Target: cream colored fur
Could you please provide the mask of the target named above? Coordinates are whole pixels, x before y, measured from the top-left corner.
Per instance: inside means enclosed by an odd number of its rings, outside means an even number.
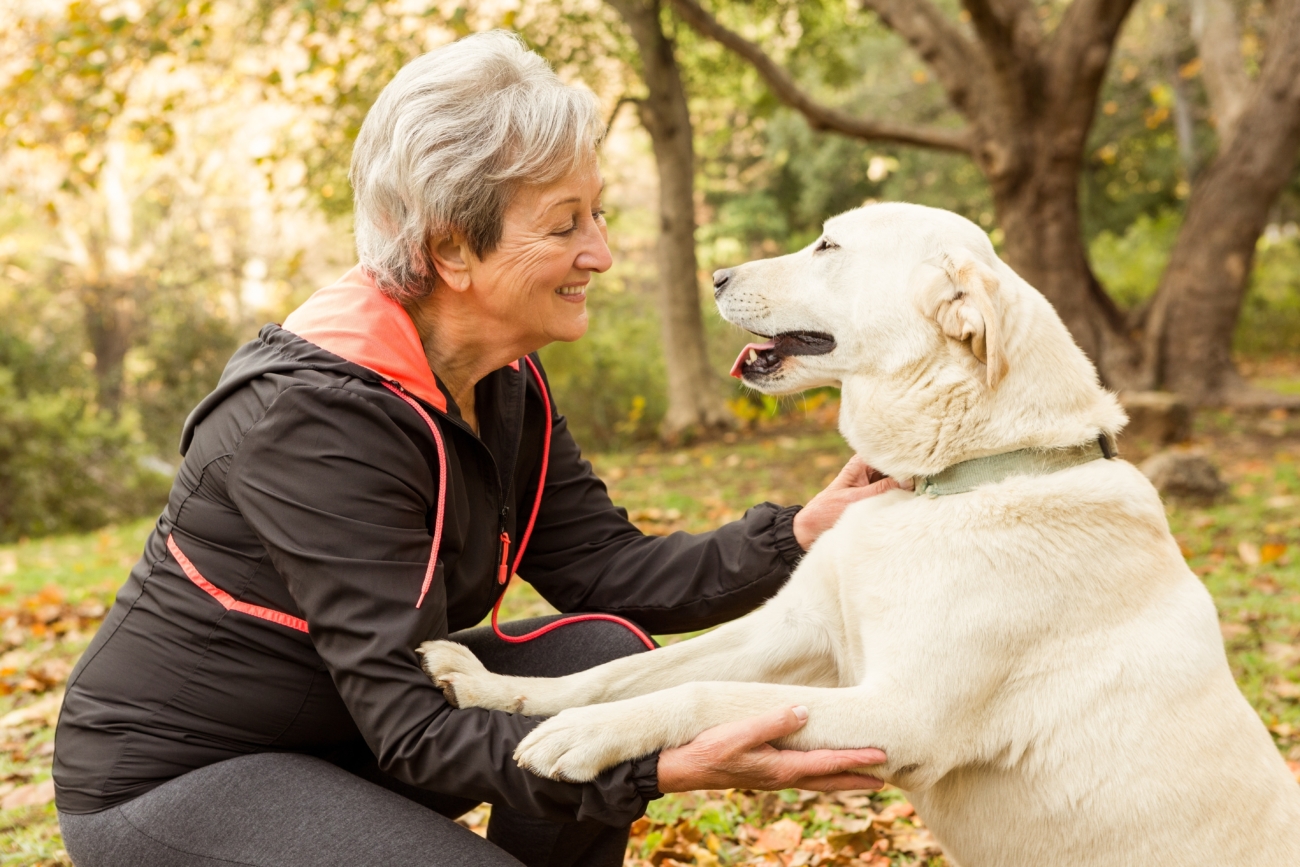
[[[952,860],[966,867],[1178,865],[1300,866],[1300,789],[1228,671],[1213,602],[1179,555],[1158,496],[1143,476],[1123,460],[1097,461],[1046,476],[1016,477],[963,494],[932,498],[898,490],[855,504],[813,547],[783,590],[758,611],[702,637],[556,680],[493,676],[460,644],[424,644],[425,668],[457,704],[552,716],[522,742],[515,757],[542,776],[583,781],[616,763],[688,741],[707,728],[785,705],[807,705],[809,723],[783,745],[799,748],[883,747],[890,758],[870,771],[905,790]],[[776,374],[749,384],[778,394],[829,383],[842,386],[841,431],[864,461],[897,479],[930,474],[962,460],[1029,447],[1067,447],[1119,430],[1126,418],[1045,299],[997,259],[983,231],[954,214],[911,205],[874,205],[831,219],[824,236],[839,246],[742,265],[718,301],[724,318],[759,334],[804,330],[831,332],[839,345],[830,355],[787,358]]]

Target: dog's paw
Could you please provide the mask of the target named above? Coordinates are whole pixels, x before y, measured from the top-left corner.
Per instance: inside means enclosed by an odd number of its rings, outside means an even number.
[[[468,648],[452,641],[431,641],[421,644],[417,650],[422,659],[422,667],[452,706],[458,708],[475,707],[516,712],[523,710],[524,696],[513,694],[507,678],[489,672]]]
[[[594,706],[569,709],[544,722],[523,739],[514,752],[514,758],[520,766],[542,777],[571,782],[588,782],[610,767],[653,751],[658,745],[646,747],[643,743],[645,732],[607,712],[606,707]]]

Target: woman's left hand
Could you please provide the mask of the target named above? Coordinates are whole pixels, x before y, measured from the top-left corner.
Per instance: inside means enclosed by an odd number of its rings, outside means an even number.
[[[845,509],[852,503],[899,488],[910,488],[913,483],[910,479],[903,483],[882,474],[854,455],[833,481],[800,510],[794,518],[793,531],[796,539],[805,552],[819,536],[836,523]]]
[[[883,785],[880,779],[859,773],[863,768],[884,763],[888,759],[881,749],[834,750],[824,749],[805,751],[772,747],[769,742],[798,731],[809,720],[807,707],[778,708],[766,713],[714,727],[703,732],[687,744],[662,751],[658,761],[658,788],[664,793],[709,789],[739,788],[765,790],[796,788],[819,791],[878,789]]]

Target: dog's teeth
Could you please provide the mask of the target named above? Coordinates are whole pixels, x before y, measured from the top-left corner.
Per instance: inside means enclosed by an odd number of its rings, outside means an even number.
[[[758,355],[755,350],[751,349],[748,356],[748,360],[751,364],[758,360]]]

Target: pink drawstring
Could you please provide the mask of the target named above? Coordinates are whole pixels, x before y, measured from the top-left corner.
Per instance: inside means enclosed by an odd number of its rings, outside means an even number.
[[[385,381],[384,386],[390,390],[414,409],[427,424],[435,441],[439,465],[439,489],[430,558],[415,608],[420,608],[433,580],[443,527],[447,479],[447,467],[444,443],[439,429],[433,420],[418,402],[393,384]]]
[[[504,588],[493,607],[491,621],[492,627],[499,639],[512,644],[525,643],[563,626],[584,621],[606,621],[618,624],[628,629],[649,649],[654,650],[656,645],[646,634],[631,622],[613,615],[601,614],[587,614],[570,616],[552,622],[532,632],[519,636],[511,636],[503,632],[498,625],[499,611],[505,596]],[[532,512],[516,552],[512,572],[517,573],[539,512],[547,474],[551,435],[551,403],[545,383],[537,367],[530,357],[525,356],[525,360],[537,382],[542,395],[545,409],[545,429],[540,473]],[[509,542],[508,534],[503,533],[503,563]],[[505,584],[510,576],[502,574],[498,579],[501,584]]]
[[[507,568],[510,539],[506,532],[501,532],[502,558],[497,574],[498,584],[507,585],[511,574],[516,574],[521,563],[539,514],[548,470],[552,430],[551,422],[552,406],[545,382],[536,364],[528,355],[524,360],[537,383],[543,399],[545,414],[541,467],[532,510],[516,551],[513,563]],[[435,440],[438,452],[440,481],[434,533],[429,563],[416,607],[420,607],[431,584],[435,570],[441,537],[445,504],[447,477],[445,449],[441,434],[436,424],[419,403],[392,384],[385,382],[385,386],[415,409],[428,426]],[[583,614],[562,618],[522,636],[511,636],[503,632],[498,625],[499,613],[507,587],[497,597],[492,611],[491,625],[499,639],[512,644],[525,643],[563,626],[584,621],[606,621],[618,624],[628,629],[648,648],[653,650],[656,646],[652,639],[631,622],[613,615],[601,614]]]

